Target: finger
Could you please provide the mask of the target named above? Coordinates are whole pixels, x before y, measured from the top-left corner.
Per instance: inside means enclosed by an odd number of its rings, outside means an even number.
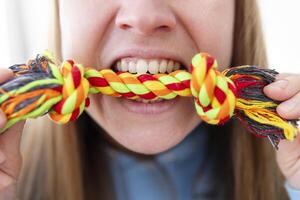
[[[0,166],[1,170],[7,174],[16,179],[19,175],[22,164],[22,157],[20,147],[22,132],[24,124],[24,121],[21,122],[19,122],[3,133],[0,133],[0,150],[2,155],[0,159],[1,159],[1,163]]]
[[[298,133],[296,137],[293,141],[285,140],[280,140],[280,142],[278,146],[278,150],[275,152],[277,152],[277,156],[283,158],[283,159],[289,157],[292,159],[298,160],[296,159],[300,155],[300,151],[298,150],[300,146],[300,133],[298,130]],[[299,131],[299,128],[298,129]]]
[[[289,75],[285,74],[280,76],[279,77],[276,81],[266,86],[263,90],[266,95],[270,98],[274,99],[275,100],[283,101],[289,99],[300,91],[300,75]]]
[[[4,68],[1,68],[0,71],[0,83],[2,83],[8,80],[14,76],[13,72],[12,71],[12,70]]]
[[[285,101],[278,105],[276,110],[278,114],[282,117],[286,119],[299,119],[300,117],[300,92],[288,100]]]
[[[22,121],[17,123],[6,131],[2,133],[0,133],[0,149],[4,154],[5,155],[10,155],[10,157],[17,156],[19,156],[20,152],[20,145],[22,133],[23,128],[25,121]]]
[[[281,167],[287,169],[292,169],[297,170],[298,168],[299,167],[294,167],[297,162],[298,162],[300,154],[299,148],[300,146],[300,134],[298,131],[298,134],[294,141],[285,140],[281,140],[278,146],[278,150],[276,152],[276,157],[279,162]],[[285,171],[287,170],[282,170]]]
[[[6,115],[5,114],[1,108],[0,111],[0,129],[4,127],[7,121]]]
[[[18,166],[14,164],[20,162],[20,148],[21,136],[23,128],[25,121],[23,121],[16,124],[9,129],[3,133],[0,133],[0,150],[1,152],[0,157],[1,163],[6,162],[4,163],[10,163],[13,165]],[[1,69],[0,70],[0,83],[4,82],[8,80],[13,77],[13,73],[12,71],[8,69],[3,68]],[[4,127],[7,122],[7,119],[5,114],[1,108],[0,111],[0,129]]]
[[[2,133],[0,133],[0,150],[1,152],[0,157],[1,163],[3,162],[10,161],[7,163],[10,163],[15,166],[19,166],[15,164],[19,162],[20,162],[20,145],[22,132],[25,121],[22,121],[17,123],[6,131]],[[2,110],[0,108],[0,120],[2,121],[6,121],[6,117]]]
[[[8,134],[0,133],[0,140],[2,140],[6,141],[6,139],[10,140],[11,138],[15,138],[17,139],[12,141],[16,143],[15,144],[11,146],[19,146],[20,141],[21,137],[21,134],[25,121],[23,121],[16,124],[8,130],[13,133]],[[13,71],[7,68],[0,68],[0,83],[2,83],[12,78],[14,75]],[[0,128],[3,128],[5,125],[7,121],[5,113],[0,109]],[[3,145],[3,142],[2,143]]]
[[[4,68],[0,68],[0,83],[2,83],[12,78],[14,75],[12,71],[12,70]],[[7,119],[6,121],[6,117],[3,111],[0,108],[0,128],[4,127],[4,124],[5,126]],[[0,93],[1,95],[1,91],[0,89]]]

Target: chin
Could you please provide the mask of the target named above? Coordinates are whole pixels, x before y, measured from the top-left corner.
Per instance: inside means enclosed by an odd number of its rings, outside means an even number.
[[[118,131],[114,133],[110,133],[110,137],[111,135],[117,143],[127,149],[136,153],[151,155],[160,153],[168,150],[172,148],[182,141],[190,132],[194,127],[189,128],[185,127],[179,127],[175,129],[175,124],[168,127],[169,123],[165,125],[163,125],[140,127],[136,127],[136,129],[132,129],[130,130],[126,129],[126,132],[121,133]]]
[[[94,95],[95,96],[91,96],[91,106],[86,110],[89,114],[106,132],[113,141],[113,142],[126,149],[136,153],[152,155],[153,154],[157,154],[168,150],[175,146],[183,140],[201,121],[197,115],[191,98],[183,97],[179,97],[172,100],[145,101],[137,100],[128,100],[128,99]]]

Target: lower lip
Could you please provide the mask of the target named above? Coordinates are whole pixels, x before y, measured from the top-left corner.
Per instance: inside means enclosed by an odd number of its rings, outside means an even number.
[[[150,115],[159,114],[163,113],[173,108],[175,103],[178,101],[179,97],[176,97],[176,98],[169,100],[164,100],[160,102],[150,103],[137,102],[137,101],[127,99],[123,98],[120,98],[120,101],[124,108],[128,111],[133,113],[142,114],[146,114]]]

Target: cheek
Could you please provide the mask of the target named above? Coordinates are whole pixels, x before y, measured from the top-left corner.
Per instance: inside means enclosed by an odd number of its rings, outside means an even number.
[[[60,13],[61,33],[62,55],[64,59],[72,58],[76,58],[76,63],[85,63],[86,65],[93,66],[97,63],[98,49],[101,44],[101,40],[105,32],[107,27],[114,15],[117,9],[117,7],[114,2],[108,4],[107,1],[101,0],[94,1],[90,0],[85,1],[81,0],[66,0],[60,2]]]
[[[197,45],[198,49],[198,52],[207,52],[217,59],[221,67],[218,68],[221,70],[226,68],[230,65],[231,59],[232,49],[233,43],[234,21],[234,0],[204,0],[202,1],[193,1],[195,6],[184,7],[183,4],[181,9],[188,10],[189,10],[188,14],[182,16],[182,20],[194,41]]]

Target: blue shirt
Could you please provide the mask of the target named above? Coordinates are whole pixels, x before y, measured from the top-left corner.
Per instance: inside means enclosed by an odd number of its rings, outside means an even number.
[[[169,200],[183,200],[202,199],[208,200],[223,199],[215,191],[213,184],[213,178],[211,178],[212,171],[211,162],[204,160],[204,152],[207,142],[207,133],[204,126],[200,125],[194,130],[179,144],[167,151],[153,156],[153,160],[149,159],[140,159],[132,154],[108,146],[104,146],[107,152],[112,173],[115,194],[117,200]],[[293,189],[286,183],[284,183],[291,200],[300,199],[300,191]],[[199,180],[199,168],[203,168],[202,176]]]
[[[284,185],[287,191],[288,195],[290,198],[290,200],[300,200],[300,190],[294,188],[290,186],[287,182],[286,180]]]

